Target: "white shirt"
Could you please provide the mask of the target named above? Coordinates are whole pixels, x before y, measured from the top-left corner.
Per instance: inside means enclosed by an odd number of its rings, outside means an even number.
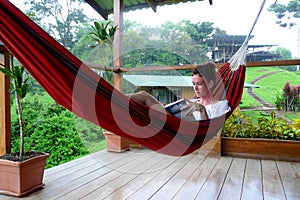
[[[208,117],[210,119],[221,116],[226,113],[230,111],[231,109],[228,104],[228,101],[226,100],[221,100],[223,101],[219,101],[213,104],[210,104],[205,106]],[[201,118],[200,111],[194,111],[193,114],[196,120],[201,120]]]

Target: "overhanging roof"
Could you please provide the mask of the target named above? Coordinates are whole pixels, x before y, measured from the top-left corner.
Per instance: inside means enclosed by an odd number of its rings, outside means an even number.
[[[155,13],[156,11],[157,6],[170,5],[175,4],[189,2],[202,1],[204,0],[123,0],[123,10],[124,12],[131,11],[139,9],[148,8],[152,8],[152,9]],[[108,15],[113,13],[114,0],[85,0],[88,4],[98,12],[104,19],[108,19]],[[209,3],[212,4],[212,0],[209,0]]]
[[[232,35],[220,34],[216,34],[212,39],[208,39],[207,42],[208,46],[214,46],[229,45],[238,44],[242,45],[245,40],[247,36],[245,35]],[[251,39],[255,36],[251,35],[250,37]]]

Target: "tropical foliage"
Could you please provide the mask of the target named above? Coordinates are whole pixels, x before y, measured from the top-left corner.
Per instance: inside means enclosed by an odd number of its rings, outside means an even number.
[[[101,55],[102,53],[102,56],[98,56],[103,59],[98,63],[104,63],[105,71],[105,77],[106,81],[109,81],[109,74],[107,69],[107,67],[108,69],[110,64],[112,67],[113,61],[113,43],[115,34],[117,30],[117,26],[113,26],[110,21],[106,22],[106,24],[95,21],[93,26],[91,26],[92,30],[89,34],[90,34],[92,39],[96,44],[97,45],[90,45],[93,47],[97,47],[96,52],[100,51]],[[103,76],[100,71],[99,75]],[[110,75],[110,78],[112,78],[112,75]],[[100,45],[100,50],[99,48]]]
[[[52,101],[48,102],[40,102],[41,96],[28,96],[27,100],[23,102],[23,110],[24,126],[26,134],[25,137],[25,151],[33,151],[46,152],[50,154],[50,156],[47,160],[47,168],[63,163],[90,153],[91,149],[98,151],[100,148],[99,143],[104,140],[101,128],[77,117],[69,111]],[[19,134],[19,126],[17,118],[12,118],[11,126],[12,138],[12,151],[14,152],[18,151],[18,144],[20,140],[18,136]],[[98,148],[94,148],[94,146],[98,146]]]
[[[277,139],[296,140],[300,140],[300,129],[295,127],[285,120],[277,117],[273,110],[269,115],[263,114],[259,117],[257,122],[254,122],[252,118],[246,116],[239,110],[235,110],[232,115],[228,118],[223,127],[222,136],[227,137],[251,138],[260,138]]]

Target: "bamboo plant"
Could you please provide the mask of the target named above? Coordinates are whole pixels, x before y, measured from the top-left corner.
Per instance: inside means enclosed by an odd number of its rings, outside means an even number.
[[[26,95],[28,91],[29,86],[28,81],[29,77],[26,73],[24,67],[20,65],[18,65],[14,66],[13,63],[10,68],[10,69],[5,68],[4,66],[0,67],[0,72],[1,72],[8,76],[12,79],[13,87],[13,92],[15,92],[15,97],[16,101],[18,118],[20,129],[20,146],[19,159],[21,160],[24,154],[24,137],[25,133],[23,117],[22,110],[22,102]]]

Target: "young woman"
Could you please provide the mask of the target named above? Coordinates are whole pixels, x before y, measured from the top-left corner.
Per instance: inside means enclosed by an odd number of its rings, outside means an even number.
[[[211,90],[214,85],[216,75],[215,66],[213,63],[209,62],[202,65],[197,66],[193,71],[192,79],[193,87],[196,96],[192,99],[185,99],[188,104],[180,108],[184,111],[187,116],[191,116],[193,115],[196,120],[204,120],[213,118],[221,116],[227,113],[230,109],[227,100],[218,100],[214,98],[211,94]],[[130,98],[131,98],[135,101],[139,102],[152,107],[163,112],[166,112],[165,108],[158,100],[148,93],[143,91],[132,94],[129,94]]]

